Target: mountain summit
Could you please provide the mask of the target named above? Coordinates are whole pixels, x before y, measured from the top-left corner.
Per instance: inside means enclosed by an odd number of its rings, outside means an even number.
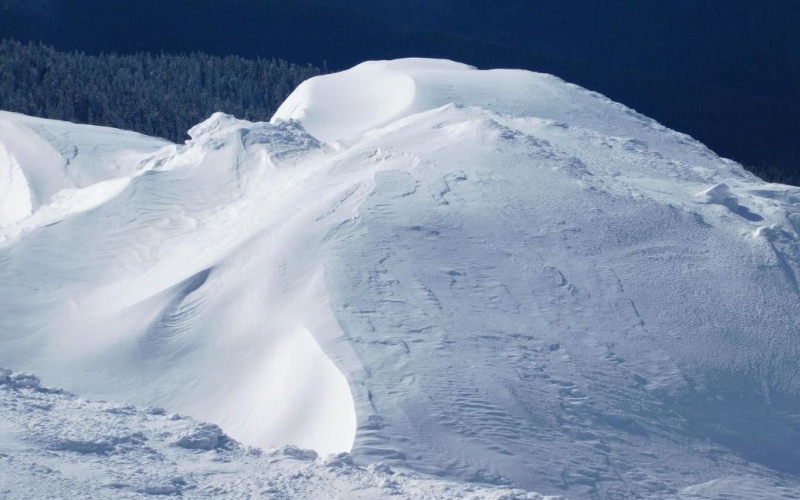
[[[162,406],[218,424],[235,440],[258,446],[295,444],[324,453],[350,451],[357,465],[380,462],[458,480],[507,485],[575,498],[709,498],[739,494],[743,498],[800,493],[800,382],[797,366],[800,307],[800,189],[764,182],[698,143],[600,95],[548,75],[508,70],[481,71],[450,61],[409,59],[365,63],[345,72],[312,78],[295,90],[269,123],[250,123],[219,113],[193,128],[184,146],[119,131],[0,113],[0,365],[35,372],[48,382],[85,395]]]

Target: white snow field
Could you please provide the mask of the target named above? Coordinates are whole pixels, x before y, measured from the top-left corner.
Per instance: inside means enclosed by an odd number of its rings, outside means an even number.
[[[48,383],[90,397],[165,407],[220,426],[233,440],[262,448],[292,444],[327,454],[348,451],[359,471],[376,462],[461,484],[499,485],[572,498],[800,498],[800,188],[766,183],[696,142],[601,96],[548,75],[508,70],[481,71],[449,61],[410,59],[369,63],[304,82],[267,123],[250,123],[219,113],[190,131],[191,141],[179,146],[129,133],[2,114],[0,120],[0,366],[36,373]],[[52,469],[73,452],[67,449],[46,464]],[[91,475],[78,475],[72,484],[93,482]],[[26,482],[45,481],[31,472]]]
[[[352,457],[344,452],[321,457],[314,451],[288,446],[266,450],[245,446],[231,439],[216,425],[199,422],[157,407],[138,408],[132,405],[82,399],[64,391],[43,387],[36,376],[0,369],[0,451],[0,498],[7,499],[54,498],[62,499],[143,498],[150,496],[179,496],[191,498],[294,498],[328,500],[334,498],[360,499],[383,498],[404,498],[486,500],[556,500],[561,498],[505,488],[488,488],[421,477],[378,462],[362,468],[354,463]]]

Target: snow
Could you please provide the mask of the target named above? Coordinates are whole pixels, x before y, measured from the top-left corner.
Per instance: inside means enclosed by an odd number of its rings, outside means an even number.
[[[32,214],[32,205],[29,187],[24,174],[16,159],[10,155],[6,147],[0,143],[0,165],[3,169],[0,173],[2,177],[0,188],[0,219],[0,225],[8,225]]]
[[[54,195],[68,188],[86,188],[102,181],[129,176],[139,168],[138,164],[144,154],[155,151],[166,145],[167,141],[151,138],[130,132],[106,128],[87,126],[80,127],[67,123],[30,117],[14,113],[0,111],[0,208],[0,227],[10,225],[19,221],[50,202]]]
[[[86,396],[168,408],[211,424],[174,431],[203,452],[213,451],[223,435],[251,446],[284,447],[289,456],[318,460],[298,449],[314,449],[322,456],[308,481],[326,482],[325,470],[379,471],[371,463],[416,475],[435,474],[463,488],[474,482],[579,498],[713,498],[744,490],[753,498],[800,498],[800,382],[796,367],[800,321],[800,188],[765,183],[691,139],[594,93],[547,75],[511,70],[480,71],[451,61],[410,59],[364,63],[346,72],[310,79],[286,100],[270,123],[251,123],[218,113],[192,129],[184,146],[115,131],[37,120],[35,137],[19,115],[1,115],[0,142],[6,149],[4,192],[48,194],[10,203],[0,247],[0,364],[32,372]],[[26,158],[25,151],[69,151],[69,139],[79,141],[80,163],[64,181],[64,154]],[[153,486],[172,492],[176,484],[162,481]],[[390,490],[398,480],[388,476],[379,481]]]
[[[178,151],[173,145],[141,157],[139,169],[126,179],[111,179],[83,189],[105,185],[105,202],[51,225],[51,218],[10,243],[20,254],[19,271],[39,275],[42,291],[27,296],[25,307],[39,307],[42,314],[18,320],[13,299],[2,305],[4,333],[29,329],[21,344],[4,350],[12,362],[31,356],[34,369],[49,370],[58,359],[58,379],[85,393],[103,397],[119,396],[138,403],[171,405],[178,410],[224,425],[235,436],[260,445],[292,443],[326,452],[350,450],[355,430],[355,414],[347,380],[319,347],[314,331],[330,329],[333,320],[315,295],[318,278],[309,268],[302,268],[302,279],[292,279],[279,289],[254,285],[286,270],[277,266],[287,248],[264,245],[285,231],[285,243],[293,242],[292,226],[281,225],[280,214],[261,211],[263,207],[244,198],[248,192],[272,197],[267,187],[273,178],[290,186],[296,172],[274,169],[264,172],[262,154],[256,151],[252,160],[238,162],[236,148],[218,149],[229,134],[244,133],[243,126],[220,114],[208,121],[206,128],[195,128],[195,144]],[[247,245],[249,225],[265,224],[263,240]],[[268,135],[254,140],[290,142],[284,134],[262,125]],[[52,201],[29,219],[43,218],[40,213],[54,212]],[[297,147],[306,147],[317,142],[300,136]],[[55,266],[43,277],[42,262]],[[118,142],[118,148],[132,149],[136,145]],[[52,304],[52,293],[63,298],[61,303]],[[231,251],[242,256],[221,260]],[[13,281],[26,287],[27,278]],[[60,200],[65,189],[52,197]],[[66,247],[78,250],[64,255]],[[258,134],[257,126],[246,133]],[[231,407],[246,409],[231,413]]]
[[[424,477],[392,468],[380,463],[365,467],[354,465],[347,452],[320,458],[315,452],[291,446],[264,450],[243,445],[229,438],[218,426],[127,404],[87,400],[63,391],[42,386],[36,377],[0,368],[0,409],[4,418],[0,421],[0,496],[7,500],[37,498],[145,498],[164,495],[191,498],[297,498],[326,500],[332,498],[405,498],[495,500],[558,500],[522,490],[477,487]]]
[[[324,80],[312,79],[305,82],[282,104],[272,121],[291,119],[302,121],[305,129],[318,139],[328,141],[364,133],[380,125],[385,125],[396,119],[407,115],[414,106],[416,90],[415,81],[411,76],[398,71],[387,70],[385,65],[367,62],[348,72],[334,74]]]

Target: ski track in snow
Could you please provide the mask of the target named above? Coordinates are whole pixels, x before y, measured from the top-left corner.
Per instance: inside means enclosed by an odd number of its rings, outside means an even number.
[[[350,451],[356,464],[383,462],[420,473],[581,498],[800,498],[800,374],[797,367],[800,329],[800,189],[763,182],[695,141],[609,100],[551,76],[511,70],[479,71],[450,61],[410,60],[365,63],[343,73],[310,79],[288,98],[270,124],[244,122],[219,113],[190,131],[192,140],[181,146],[118,131],[39,120],[6,113],[0,114],[0,293],[0,364],[31,371],[82,395],[164,406],[221,425],[233,438],[258,447],[295,444],[325,453]]]

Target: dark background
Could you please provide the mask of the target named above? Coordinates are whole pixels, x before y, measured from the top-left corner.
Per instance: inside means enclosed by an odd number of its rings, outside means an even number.
[[[449,58],[484,68],[515,67],[550,73],[602,93],[670,127],[694,136],[722,155],[736,160],[767,179],[800,184],[800,1],[792,0],[517,0],[396,0],[0,0],[0,38],[42,41],[60,50],[130,53],[141,51],[176,53],[202,51],[210,54],[273,57],[339,71],[365,60],[413,56]]]

